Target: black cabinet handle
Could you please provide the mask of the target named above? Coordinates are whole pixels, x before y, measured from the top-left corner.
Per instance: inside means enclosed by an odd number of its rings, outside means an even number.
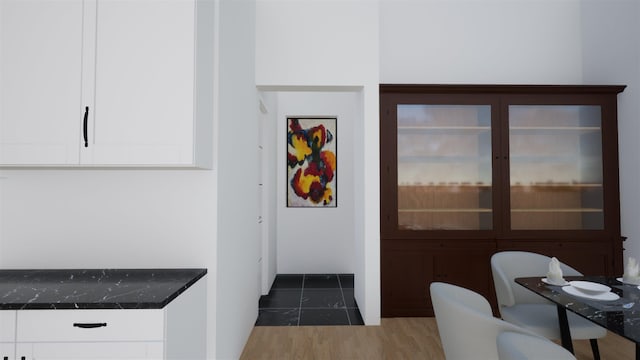
[[[86,105],[85,110],[83,122],[83,127],[84,145],[86,147],[88,147],[88,119],[89,107],[87,106]]]
[[[73,323],[74,328],[75,327],[88,329],[91,328],[107,327],[107,323]]]

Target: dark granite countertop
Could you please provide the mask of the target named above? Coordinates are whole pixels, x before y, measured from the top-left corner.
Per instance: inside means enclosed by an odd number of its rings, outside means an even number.
[[[0,270],[0,310],[49,309],[161,309],[201,278],[207,273],[207,269],[67,269],[63,270]]]

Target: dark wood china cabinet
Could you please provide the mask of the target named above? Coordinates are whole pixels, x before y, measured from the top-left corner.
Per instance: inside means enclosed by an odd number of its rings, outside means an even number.
[[[491,300],[495,300],[489,259],[494,252],[505,250],[525,250],[555,256],[586,274],[617,275],[622,273],[622,240],[620,229],[617,126],[617,94],[624,90],[624,86],[558,85],[380,85],[381,232],[382,316],[433,316],[428,287],[432,281],[444,281],[473,289]]]

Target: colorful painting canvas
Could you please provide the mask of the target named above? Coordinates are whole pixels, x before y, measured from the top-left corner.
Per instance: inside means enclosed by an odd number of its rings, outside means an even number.
[[[287,207],[337,207],[337,145],[336,138],[337,118],[298,118],[288,117],[287,123]]]

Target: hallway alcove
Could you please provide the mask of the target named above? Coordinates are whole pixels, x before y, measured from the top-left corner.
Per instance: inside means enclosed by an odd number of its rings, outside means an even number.
[[[359,281],[358,264],[364,262],[364,250],[356,240],[358,211],[356,204],[359,188],[356,183],[362,180],[362,155],[357,152],[360,134],[355,131],[363,124],[362,87],[262,87],[258,86],[259,108],[258,112],[260,171],[259,185],[261,189],[259,222],[261,226],[260,253],[260,281],[263,304],[272,286],[277,287],[276,275],[287,277],[305,274],[341,275],[353,273],[350,295],[354,303],[364,283]],[[287,117],[333,117],[337,118],[335,135],[337,163],[334,190],[337,207],[317,208],[288,208],[286,203],[287,193]]]

